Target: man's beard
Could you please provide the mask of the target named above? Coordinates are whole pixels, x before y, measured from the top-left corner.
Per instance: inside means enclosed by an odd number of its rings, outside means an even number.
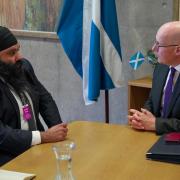
[[[5,81],[7,83],[11,85],[17,93],[19,93],[26,89],[27,87],[27,83],[24,78],[24,72],[22,66],[22,61],[20,60],[18,61],[14,64],[6,63],[1,60],[0,61],[0,77],[2,77]]]

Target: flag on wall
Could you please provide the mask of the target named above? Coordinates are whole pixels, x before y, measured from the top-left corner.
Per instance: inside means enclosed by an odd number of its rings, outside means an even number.
[[[144,55],[139,51],[136,53],[130,58],[129,63],[134,70],[138,70],[136,69],[139,68],[142,64],[143,62],[144,64],[145,59]]]
[[[124,79],[122,71],[122,67],[121,52],[117,20],[115,0],[65,0],[63,6],[62,11],[57,30],[57,33],[59,38],[68,57],[72,63],[74,67],[83,80],[83,94],[86,105],[90,104],[97,100],[100,94],[100,89],[108,90],[120,86]]]

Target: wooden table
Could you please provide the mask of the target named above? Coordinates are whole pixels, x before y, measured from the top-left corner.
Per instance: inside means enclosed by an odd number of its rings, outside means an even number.
[[[145,155],[146,152],[158,138],[154,133],[148,132],[141,132],[133,130],[129,127],[124,125],[112,125],[101,123],[77,121],[69,124],[69,139],[74,139],[77,146],[73,153],[73,173],[77,180],[176,180],[180,179],[180,166],[178,165],[146,160]],[[55,158],[52,149],[52,144],[44,144],[42,145],[38,145],[30,149],[15,159],[3,166],[3,169],[30,173],[34,173],[37,175],[36,179],[41,180],[53,180],[56,171]]]

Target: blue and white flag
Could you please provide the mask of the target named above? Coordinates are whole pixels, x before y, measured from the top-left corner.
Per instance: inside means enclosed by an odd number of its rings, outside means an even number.
[[[134,70],[138,70],[136,69],[139,68],[141,66],[145,59],[144,55],[139,51],[131,57],[129,63]]]
[[[97,100],[100,94],[100,89],[108,90],[120,86],[124,79],[122,71],[122,67],[121,52],[117,19],[115,1],[116,0],[65,0],[64,3],[61,16],[57,30],[58,35],[65,51],[79,75],[83,78],[83,94],[86,105],[90,104]]]

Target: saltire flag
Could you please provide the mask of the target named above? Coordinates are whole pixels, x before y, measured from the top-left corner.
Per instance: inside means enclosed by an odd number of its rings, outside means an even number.
[[[139,51],[136,53],[130,58],[129,63],[134,70],[138,70],[136,69],[139,68],[141,66],[145,59],[144,55]]]
[[[61,15],[57,29],[57,33],[60,40],[67,55],[78,73],[83,79],[83,94],[86,105],[91,104],[96,101],[100,94],[100,89],[106,90],[111,89],[116,87],[120,87],[124,79],[122,68],[121,52],[119,34],[117,21],[116,8],[115,0],[65,0],[63,6]]]

